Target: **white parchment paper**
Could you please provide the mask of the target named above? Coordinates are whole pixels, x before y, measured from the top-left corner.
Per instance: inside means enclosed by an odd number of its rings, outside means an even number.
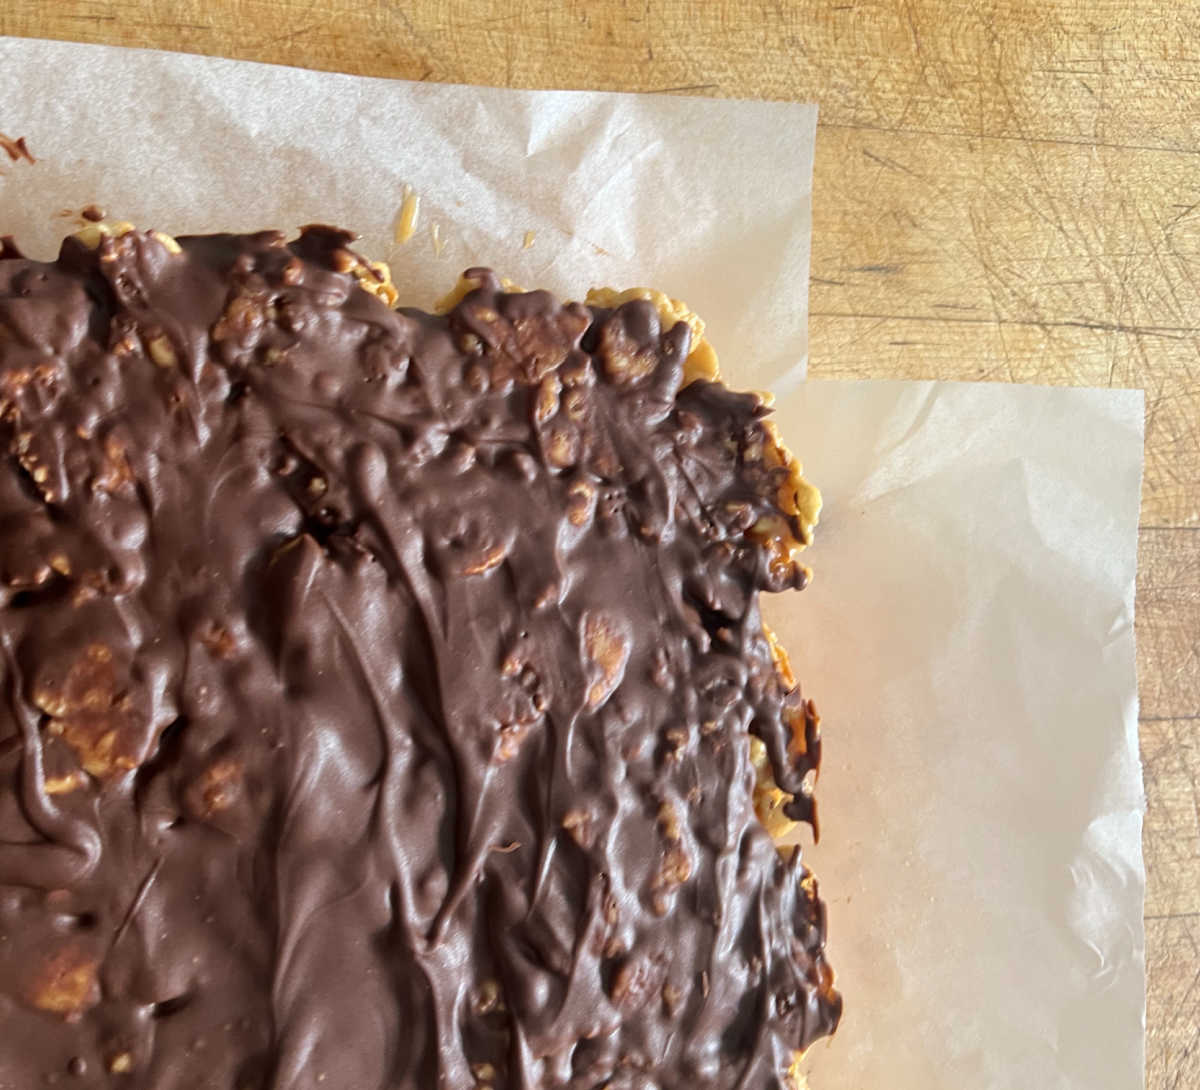
[[[390,260],[405,302],[428,304],[469,264],[489,264],[518,282],[579,298],[589,286],[651,284],[689,301],[706,319],[731,384],[777,390],[782,432],[827,496],[810,589],[767,605],[799,675],[825,715],[826,760],[819,789],[824,839],[809,853],[830,908],[832,956],[847,1003],[842,1031],[810,1054],[814,1090],[1132,1090],[1142,1087],[1144,994],[1141,821],[1132,617],[1142,433],[1141,393],[984,385],[800,382],[805,362],[814,107],[572,92],[532,93],[373,80],[195,57],[0,38],[0,133],[26,137],[37,164],[0,162],[0,228],[36,256],[51,256],[83,205],[178,234],[334,222],[360,231],[364,252]],[[421,199],[416,233],[403,245],[393,238],[407,185]]]
[[[1143,393],[983,384],[810,381],[779,404],[783,428],[827,498],[810,560],[816,577],[803,594],[767,603],[766,612],[823,715],[824,759],[818,791],[823,839],[808,855],[828,902],[832,957],[847,1004],[841,1032],[811,1052],[813,1090],[1135,1090],[1143,1085],[1144,962],[1141,769],[1138,759],[1133,604],[1142,451]]]

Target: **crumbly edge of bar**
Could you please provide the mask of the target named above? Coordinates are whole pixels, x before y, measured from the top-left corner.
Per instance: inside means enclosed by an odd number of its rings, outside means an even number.
[[[822,503],[820,491],[804,478],[802,465],[783,442],[774,419],[766,418],[762,423],[768,442],[763,454],[770,466],[787,468],[776,497],[777,505],[799,525],[800,535],[795,535],[787,522],[751,528],[770,552],[787,561],[812,542]],[[585,305],[613,309],[631,301],[647,301],[654,306],[665,329],[684,322],[690,332],[689,352],[684,361],[683,385],[701,379],[714,382],[722,381],[717,353],[706,335],[705,323],[687,304],[655,289],[640,287],[628,289],[594,288],[585,295]],[[799,825],[784,810],[794,797],[780,788],[774,778],[766,747],[760,739],[750,736],[751,760],[755,770],[754,808],[760,821],[778,844]],[[765,621],[762,625],[780,680],[790,692],[797,684],[786,651]],[[435,306],[436,313],[448,313],[478,284],[465,274]],[[797,1050],[784,1078],[791,1090],[808,1090],[808,1084],[800,1069],[803,1053]],[[803,718],[798,716],[794,730],[794,745],[804,745]],[[767,408],[774,404],[774,395],[760,390],[756,394]],[[501,277],[501,286],[507,291],[519,292],[523,289],[510,280]],[[810,704],[809,713],[816,716]]]
[[[691,333],[689,351],[684,363],[684,386],[699,379],[716,382],[721,380],[718,355],[706,335],[705,323],[687,304],[656,289],[638,287],[618,291],[610,288],[592,288],[584,299],[585,305],[613,309],[629,301],[647,301],[655,307],[665,328],[670,329],[682,321]],[[774,420],[767,418],[762,423],[769,442],[763,454],[770,467],[785,467],[787,471],[779,487],[776,503],[786,514],[794,517],[800,529],[799,535],[793,535],[787,526],[762,527],[758,532],[765,537],[771,533],[792,556],[812,542],[822,503],[820,491],[804,478],[802,465],[782,441]],[[450,292],[438,301],[435,307],[437,313],[447,313],[478,285],[470,277],[462,276]],[[768,408],[774,404],[774,394],[757,390],[757,395]],[[514,282],[501,278],[501,285],[507,291],[522,291]]]

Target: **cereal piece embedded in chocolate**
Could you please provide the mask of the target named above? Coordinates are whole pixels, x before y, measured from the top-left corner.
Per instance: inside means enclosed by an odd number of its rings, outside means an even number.
[[[215,760],[207,766],[194,783],[188,788],[187,797],[190,812],[195,816],[202,819],[210,818],[229,810],[238,800],[243,789],[243,770],[237,762],[225,756]]]
[[[214,621],[206,627],[200,636],[200,640],[209,653],[216,658],[226,660],[231,659],[236,651],[237,643],[235,638],[228,628]]]
[[[662,983],[666,973],[665,963],[641,957],[631,957],[624,960],[613,973],[610,996],[614,1004],[629,1015],[645,1005],[656,992],[661,992]]]
[[[610,696],[621,680],[630,652],[630,641],[622,623],[614,615],[596,611],[584,615],[582,639],[584,652],[593,679],[588,689],[586,702],[589,707],[595,708]]]
[[[43,789],[47,795],[53,796],[57,795],[68,794],[85,786],[88,782],[86,777],[80,770],[75,770],[59,776],[47,776],[43,782]]]
[[[92,954],[79,944],[68,943],[47,955],[41,951],[29,951],[38,963],[28,989],[27,996],[30,1003],[39,1010],[58,1015],[68,1021],[77,1021],[101,1000],[98,978],[98,962]]]
[[[111,649],[103,643],[90,643],[73,661],[63,676],[48,672],[37,682],[32,695],[34,703],[50,717],[47,729],[64,740],[76,754],[83,769],[95,778],[106,779],[137,767],[144,754],[147,741],[145,724],[132,695],[119,681]]]

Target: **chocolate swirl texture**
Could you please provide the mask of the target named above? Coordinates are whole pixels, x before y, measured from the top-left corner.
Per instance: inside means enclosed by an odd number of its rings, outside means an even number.
[[[682,376],[690,332],[639,300],[609,310],[504,290],[487,270],[447,315],[392,309],[366,290],[346,233],[314,226],[290,243],[278,233],[172,239],[143,232],[66,241],[55,263],[0,259],[0,668],[0,1085],[242,1090],[777,1087],[797,1051],[834,1028],[841,1009],[824,956],[824,910],[798,852],[779,852],[755,813],[751,738],[761,740],[791,816],[812,821],[811,780],[820,755],[815,713],[777,667],[758,613],[757,592],[803,585],[807,573],[763,537],[762,527],[798,526],[777,498],[782,478],[758,397]]]

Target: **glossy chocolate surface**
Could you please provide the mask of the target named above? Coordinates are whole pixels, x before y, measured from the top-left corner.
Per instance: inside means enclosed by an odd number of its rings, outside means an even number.
[[[761,738],[794,817],[809,819],[819,742],[812,708],[781,680],[759,618],[757,593],[802,585],[804,569],[774,557],[764,534],[787,523],[758,398],[703,380],[681,386],[689,333],[638,301],[610,312],[502,290],[490,273],[445,317],[389,307],[362,288],[345,233],[314,227],[290,244],[277,234],[181,238],[179,254],[149,233],[65,245],[56,263],[0,259],[0,657],[0,1088],[131,1086],[148,1090],[338,1090],[580,1087],[753,1088],[780,1086],[794,1051],[834,1028],[841,1008],[823,955],[824,910],[798,855],[781,856],[754,812],[750,736]]]

